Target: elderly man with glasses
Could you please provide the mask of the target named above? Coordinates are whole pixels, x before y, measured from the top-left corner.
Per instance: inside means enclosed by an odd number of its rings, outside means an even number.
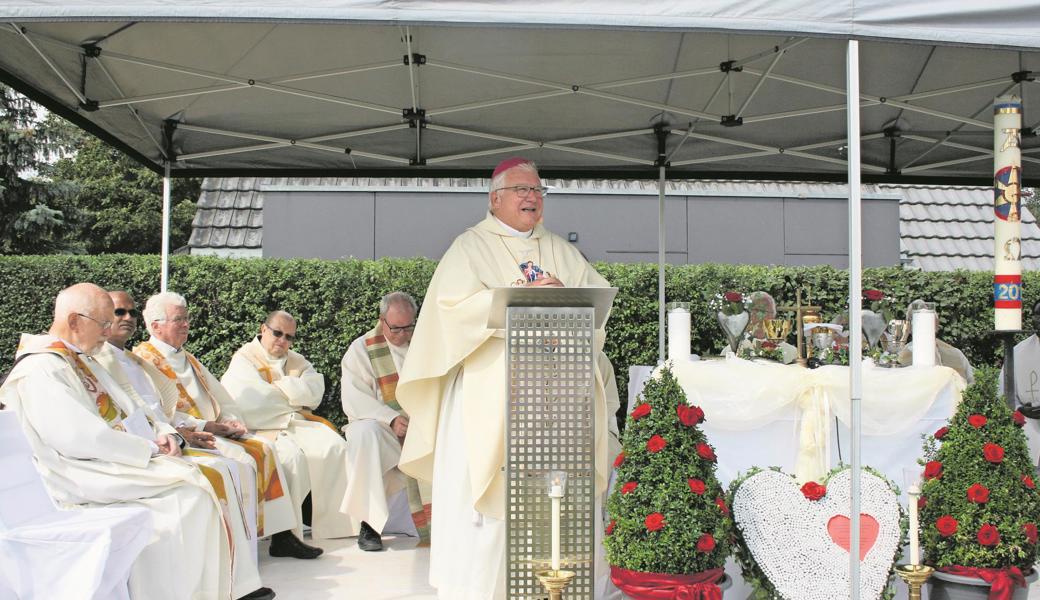
[[[237,403],[239,414],[247,428],[258,435],[273,440],[280,455],[290,453],[299,448],[305,457],[311,492],[311,529],[313,538],[338,538],[354,535],[350,519],[340,506],[347,489],[347,444],[336,427],[326,420],[311,413],[321,403],[325,389],[325,379],[303,355],[291,349],[297,338],[297,322],[289,312],[278,310],[269,314],[259,329],[259,334],[235,352],[221,382]]]
[[[242,421],[237,403],[220,382],[194,355],[184,348],[190,332],[190,320],[186,299],[172,291],[151,296],[146,303],[143,316],[151,337],[134,348],[134,353],[154,367],[148,371],[159,387],[172,384],[178,392],[172,423],[178,430],[191,434],[207,433],[212,435],[208,444],[230,458],[254,466],[257,479],[257,528],[259,536],[272,535],[269,551],[272,556],[286,556],[303,559],[314,559],[322,553],[322,549],[304,544],[301,540],[301,504],[310,491],[310,481],[303,452],[288,443],[276,445],[265,437],[251,435]]]
[[[410,350],[397,387],[398,399],[411,418],[409,435],[402,450],[400,469],[411,476],[432,481],[433,512],[430,580],[442,600],[496,600],[505,598],[505,444],[507,412],[504,332],[487,327],[494,288],[506,286],[605,287],[609,285],[571,244],[542,226],[544,188],[534,162],[518,157],[501,162],[492,174],[487,217],[458,236],[441,259],[429,285]],[[598,353],[593,391],[596,491],[605,492],[610,469],[609,458],[619,451],[614,415],[619,406],[611,368],[602,351],[605,333],[598,330],[594,350]]]
[[[341,398],[343,409],[349,420],[344,432],[349,445],[350,467],[349,482],[343,508],[360,522],[358,546],[367,551],[382,550],[381,533],[389,517],[388,499],[402,489],[409,487],[411,513],[420,537],[428,537],[428,511],[424,510],[416,484],[408,480],[397,468],[400,452],[408,431],[409,418],[397,402],[396,391],[398,372],[402,368],[415,325],[417,307],[414,299],[406,293],[398,291],[383,296],[379,308],[379,317],[373,329],[353,341],[341,360],[342,374]]]

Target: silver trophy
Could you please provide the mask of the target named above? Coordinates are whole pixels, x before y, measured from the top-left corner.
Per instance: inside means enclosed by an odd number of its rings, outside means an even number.
[[[885,349],[889,354],[897,355],[905,348],[910,332],[910,321],[899,319],[894,319],[889,321],[884,334]]]

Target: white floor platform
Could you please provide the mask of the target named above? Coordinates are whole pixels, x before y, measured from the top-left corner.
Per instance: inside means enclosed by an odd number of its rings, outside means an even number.
[[[417,548],[417,538],[384,536],[384,552],[364,552],[359,549],[355,538],[331,540],[312,540],[308,537],[305,542],[325,549],[324,554],[315,560],[302,560],[290,558],[273,558],[268,555],[268,541],[261,541],[259,547],[260,573],[264,585],[274,590],[279,600],[328,600],[350,598],[370,600],[436,600],[436,591],[428,584],[429,547]]]

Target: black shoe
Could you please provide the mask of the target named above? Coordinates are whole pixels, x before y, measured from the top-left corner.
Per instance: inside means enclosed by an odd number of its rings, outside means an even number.
[[[361,529],[358,538],[358,546],[364,551],[379,551],[383,550],[383,546],[380,534],[375,531],[370,525],[363,521],[361,521]]]
[[[274,591],[266,587],[261,587],[253,592],[242,597],[238,600],[272,600],[276,595]]]
[[[323,553],[323,549],[305,544],[300,540],[290,531],[284,531],[271,536],[271,543],[269,549],[269,554],[273,557],[291,557],[301,559],[315,559]]]

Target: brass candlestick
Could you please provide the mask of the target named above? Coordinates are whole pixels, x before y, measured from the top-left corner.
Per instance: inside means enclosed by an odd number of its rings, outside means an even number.
[[[548,591],[550,600],[563,600],[563,591],[575,576],[577,572],[565,570],[547,570],[535,574]]]
[[[896,569],[897,575],[907,583],[909,590],[909,600],[922,600],[921,587],[932,575],[934,571],[932,567],[921,565],[899,565]]]
[[[799,366],[806,367],[808,356],[804,333],[804,321],[805,317],[813,314],[817,315],[817,322],[819,322],[819,312],[821,307],[811,305],[811,288],[809,292],[808,299],[809,304],[805,305],[802,304],[801,289],[796,290],[796,304],[793,306],[787,306],[777,307],[777,311],[792,311],[796,312],[797,346],[798,358],[796,362]]]

